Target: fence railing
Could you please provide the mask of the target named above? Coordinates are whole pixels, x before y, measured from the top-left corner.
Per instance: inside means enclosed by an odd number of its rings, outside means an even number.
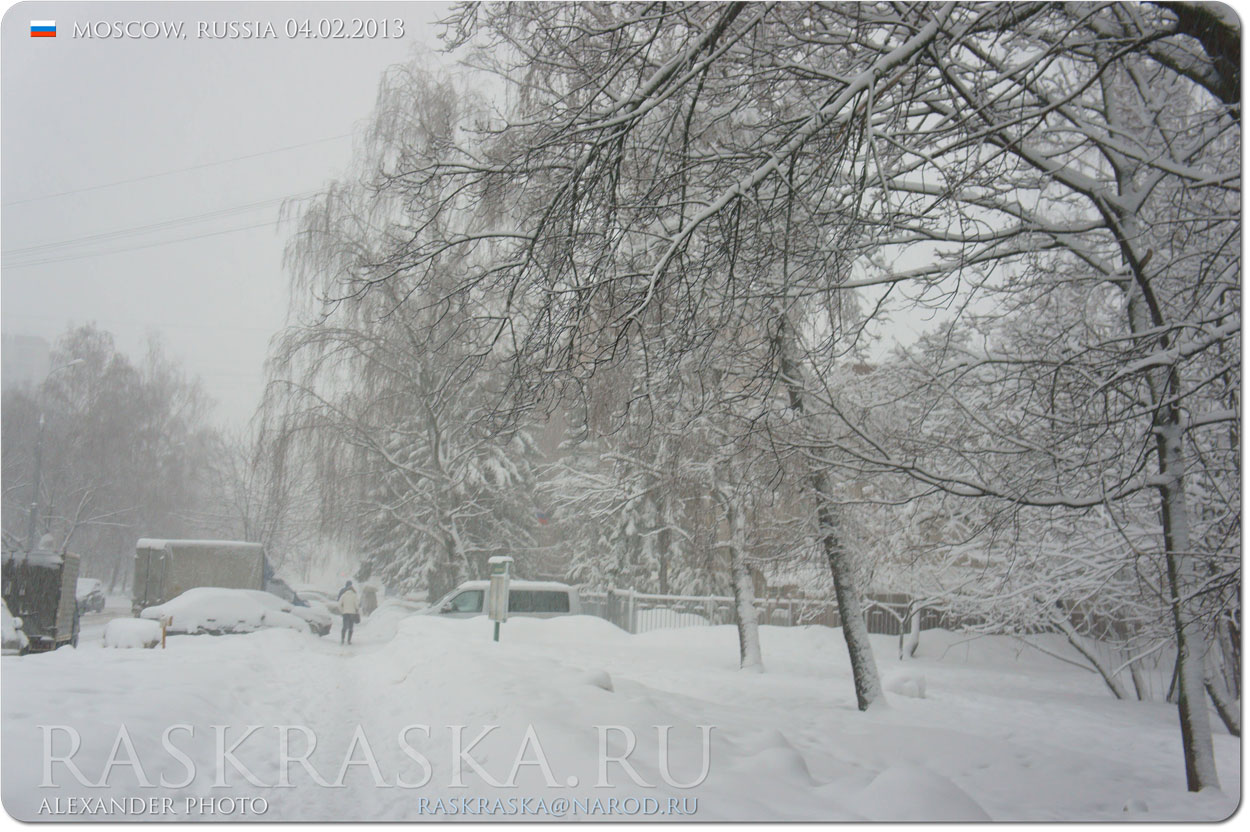
[[[730,624],[736,621],[735,600],[728,596],[693,596],[640,593],[632,590],[610,589],[606,591],[581,591],[580,596],[584,613],[604,618],[632,634],[659,629]],[[836,603],[830,600],[801,598],[789,599],[764,597],[755,599],[754,605],[759,612],[759,623],[778,626],[822,625],[832,627],[841,627],[841,619]],[[874,634],[899,635],[903,630],[910,600],[906,595],[892,594],[887,596],[869,596],[864,612],[868,631]],[[920,613],[920,630],[959,625],[945,613],[925,609]]]
[[[611,589],[606,591],[584,591],[579,592],[584,613],[604,618],[631,633],[643,633],[653,630],[731,624],[737,621],[733,597],[666,595]],[[760,623],[778,626],[822,625],[832,627],[842,626],[835,601],[822,599],[765,597],[754,599]],[[913,599],[904,593],[870,594],[863,605],[868,633],[897,636],[910,624],[905,618]],[[1169,696],[1175,680],[1168,682],[1174,657],[1167,650],[1141,657],[1133,684],[1144,688],[1147,699]],[[985,619],[921,607],[919,616],[920,630],[943,628],[953,630],[986,625]],[[1104,665],[1109,667],[1128,666],[1129,655],[1123,647],[1094,638],[1084,638],[1084,649],[1097,652]],[[1018,635],[1027,644],[1039,649],[1043,648]],[[1093,623],[1088,613],[1081,621],[1086,624]]]

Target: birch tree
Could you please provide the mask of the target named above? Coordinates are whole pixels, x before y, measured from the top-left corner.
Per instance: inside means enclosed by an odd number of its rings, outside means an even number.
[[[270,380],[262,413],[262,436],[276,451],[276,464],[290,464],[291,455],[310,458],[322,487],[323,530],[349,542],[361,557],[360,578],[375,576],[399,590],[425,589],[435,598],[466,579],[484,576],[491,555],[516,554],[519,574],[524,575],[536,525],[533,491],[539,454],[521,425],[494,420],[500,385],[496,359],[480,348],[483,325],[474,316],[487,313],[491,300],[454,285],[463,263],[451,256],[439,265],[440,283],[417,284],[401,273],[374,266],[374,253],[394,244],[395,218],[405,216],[402,196],[392,191],[374,192],[358,177],[335,185],[310,203],[293,206],[302,227],[287,251],[292,278],[292,323],[276,338],[269,366]],[[459,109],[472,99],[450,84],[422,86],[419,112],[402,114],[384,108],[360,167],[367,173],[404,141],[426,147],[442,146],[456,128]]]

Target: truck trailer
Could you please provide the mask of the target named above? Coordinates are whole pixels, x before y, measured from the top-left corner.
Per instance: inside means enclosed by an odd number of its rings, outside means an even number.
[[[144,608],[164,603],[192,588],[208,586],[215,587],[264,590],[270,576],[263,545],[259,543],[222,540],[176,540],[144,538],[137,541],[134,574],[132,610],[136,616]]]
[[[76,598],[76,591],[80,560],[78,554],[36,550],[31,552],[5,551],[2,557],[3,599],[11,614],[22,619],[24,631],[29,640],[29,651],[36,652],[52,650],[67,644],[77,645],[79,619]]]

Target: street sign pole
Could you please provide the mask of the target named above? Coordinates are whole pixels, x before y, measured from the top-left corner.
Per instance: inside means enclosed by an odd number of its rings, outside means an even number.
[[[500,624],[506,621],[509,604],[509,588],[510,574],[513,558],[506,556],[495,556],[488,560],[490,571],[490,582],[488,592],[487,605],[489,617],[494,621],[493,634],[493,640],[497,643],[500,639]]]

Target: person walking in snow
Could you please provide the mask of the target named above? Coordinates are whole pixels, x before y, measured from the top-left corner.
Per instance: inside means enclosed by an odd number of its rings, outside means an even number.
[[[342,616],[341,643],[350,644],[355,624],[359,619],[359,602],[358,595],[350,579],[339,593],[338,599]]]

